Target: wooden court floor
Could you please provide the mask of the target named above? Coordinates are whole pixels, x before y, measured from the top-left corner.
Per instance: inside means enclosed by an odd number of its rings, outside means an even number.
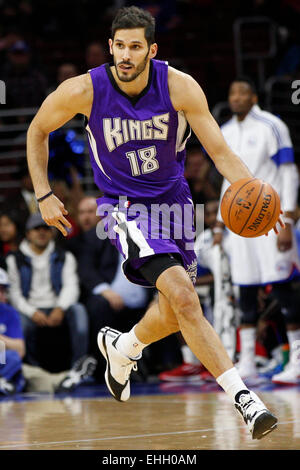
[[[172,394],[132,396],[127,403],[119,403],[112,398],[80,398],[48,399],[29,401],[0,401],[0,450],[140,450],[275,450],[300,450],[300,388],[284,388],[265,392],[258,393],[272,411],[276,412],[279,422],[277,430],[259,441],[252,440],[246,427],[226,395],[222,392]]]

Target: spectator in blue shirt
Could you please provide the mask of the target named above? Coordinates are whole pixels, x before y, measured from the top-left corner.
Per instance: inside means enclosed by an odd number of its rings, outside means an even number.
[[[22,373],[22,360],[25,354],[25,344],[19,314],[12,306],[7,303],[7,296],[8,278],[4,269],[0,268],[0,395],[11,395],[17,392],[21,392],[25,386],[25,380]]]

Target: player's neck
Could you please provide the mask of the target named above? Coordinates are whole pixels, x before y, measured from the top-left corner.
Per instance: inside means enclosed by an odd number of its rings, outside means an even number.
[[[120,80],[118,77],[114,65],[111,69],[114,79],[120,89],[121,90],[129,96],[131,97],[139,95],[146,87],[149,79],[150,62],[149,60],[143,72],[139,74],[137,78],[130,82],[125,82]]]

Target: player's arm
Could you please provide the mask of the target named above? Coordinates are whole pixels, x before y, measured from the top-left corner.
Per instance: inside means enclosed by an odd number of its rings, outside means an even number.
[[[230,148],[227,144],[219,127],[209,110],[206,98],[199,84],[190,76],[174,69],[170,67],[168,83],[169,87],[171,100],[176,111],[183,111],[188,122],[201,143],[213,161],[218,170],[231,184],[242,178],[253,178],[253,176],[247,167],[243,162]],[[278,220],[282,227],[286,227],[285,226],[280,216]],[[275,225],[274,230],[277,235],[278,231]]]
[[[51,191],[50,185],[48,179],[48,138],[50,133],[62,126],[74,117],[78,113],[89,115],[90,110],[93,97],[93,88],[91,82],[90,75],[86,74],[66,80],[52,93],[46,98],[30,125],[27,135],[27,155],[28,165],[37,199],[42,197]],[[67,212],[62,203],[53,195],[40,202],[39,206],[42,216],[48,225],[56,226],[66,236],[67,232],[64,226],[70,227],[70,224],[64,216]]]
[[[243,178],[249,178],[254,177],[239,157],[230,149],[226,142],[218,125],[209,110],[206,98],[200,86],[191,76],[170,68],[169,77],[169,86],[171,99],[175,109],[184,111],[185,116],[191,127],[208,154],[212,159],[219,172],[231,183]]]

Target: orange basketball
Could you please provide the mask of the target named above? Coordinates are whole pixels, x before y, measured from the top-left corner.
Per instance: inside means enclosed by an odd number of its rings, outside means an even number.
[[[280,200],[278,195],[271,185],[262,180],[255,178],[245,178],[237,181],[230,186],[225,193],[222,199],[220,208],[222,217],[225,224],[231,231],[243,237],[257,237],[263,235],[271,230],[275,225],[280,214]]]

